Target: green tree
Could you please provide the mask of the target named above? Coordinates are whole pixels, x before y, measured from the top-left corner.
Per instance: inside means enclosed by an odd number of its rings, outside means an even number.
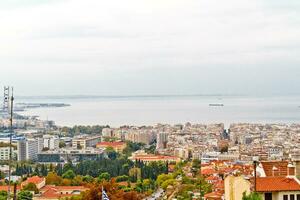
[[[101,173],[98,178],[99,181],[103,181],[104,180],[109,181],[110,179],[110,174],[106,172],[102,173]]]
[[[59,144],[59,148],[63,148],[66,147],[66,143],[64,141],[60,141]]]
[[[6,191],[0,191],[0,200],[7,200],[7,195],[8,195]]]
[[[87,183],[92,183],[94,179],[92,176],[88,175],[84,176],[83,176],[82,180]]]
[[[34,183],[30,183],[26,185],[23,189],[23,190],[35,192],[33,193],[37,194],[39,193],[39,191],[37,187]]]
[[[192,163],[192,165],[191,172],[192,172],[195,177],[201,168],[201,161],[197,159],[194,159]]]
[[[259,194],[254,192],[249,194],[248,196],[245,191],[243,194],[243,196],[242,200],[262,200],[262,198]]]
[[[17,199],[20,200],[32,200],[33,198],[33,194],[29,191],[23,190],[19,192],[17,196]]]
[[[73,170],[69,169],[71,170],[66,171],[62,176],[62,178],[67,179],[72,179],[76,176]]]
[[[113,148],[114,147],[107,147],[105,151],[110,159],[115,160],[117,158],[118,154]]]

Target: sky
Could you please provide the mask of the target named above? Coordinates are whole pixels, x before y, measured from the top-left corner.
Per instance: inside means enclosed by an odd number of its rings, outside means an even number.
[[[249,94],[253,95],[270,94],[282,95],[287,94],[300,94],[300,0],[294,0],[187,0],[32,0],[0,0],[0,86],[9,85],[14,86],[17,95],[158,95],[175,94],[179,95],[192,94]]]

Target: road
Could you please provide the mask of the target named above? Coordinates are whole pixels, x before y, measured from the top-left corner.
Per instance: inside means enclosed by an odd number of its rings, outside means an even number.
[[[159,189],[154,193],[150,196],[144,199],[145,200],[155,200],[159,199],[163,197],[164,192],[161,188]]]

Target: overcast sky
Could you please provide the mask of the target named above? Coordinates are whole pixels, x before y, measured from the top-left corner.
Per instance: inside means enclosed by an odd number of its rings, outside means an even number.
[[[0,86],[13,85],[18,95],[128,95],[171,94],[283,94],[300,93],[300,0],[138,0],[0,0]]]

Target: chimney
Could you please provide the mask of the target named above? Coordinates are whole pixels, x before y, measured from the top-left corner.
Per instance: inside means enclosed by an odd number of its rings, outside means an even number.
[[[279,175],[278,170],[278,168],[274,166],[273,165],[272,172],[272,176],[278,176]]]
[[[289,163],[287,167],[288,167],[287,173],[288,171],[288,176],[295,176],[296,174],[295,173],[295,169],[296,169],[294,165],[291,163]]]

